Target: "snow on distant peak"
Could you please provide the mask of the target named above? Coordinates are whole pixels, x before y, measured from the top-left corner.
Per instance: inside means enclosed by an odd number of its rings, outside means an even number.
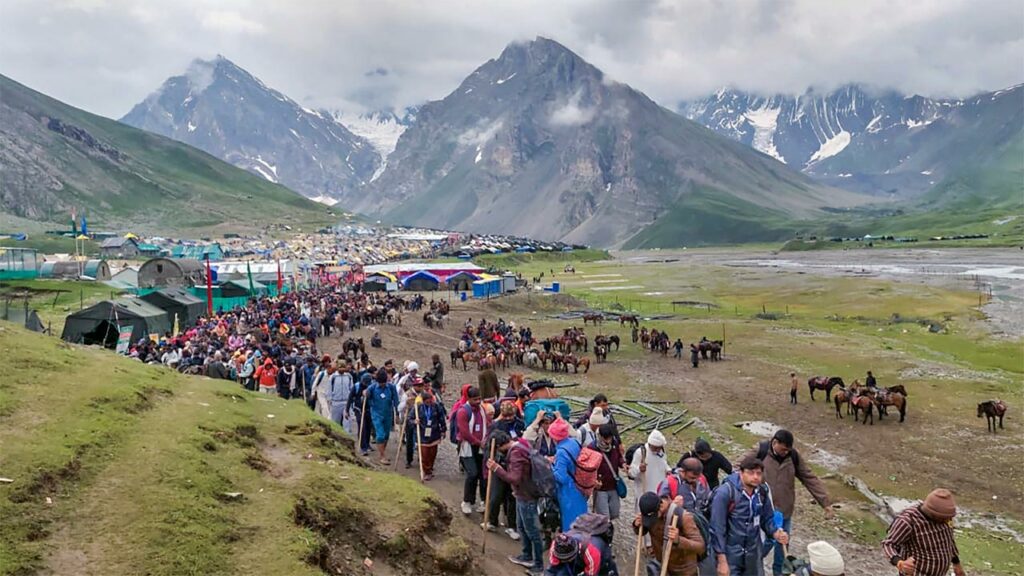
[[[338,200],[325,195],[321,195],[319,196],[311,197],[310,200],[328,206],[333,206],[338,203]]]
[[[851,141],[851,134],[845,130],[843,130],[827,139],[811,157],[808,161],[808,165],[812,164],[818,161],[837,155],[849,145]]]
[[[382,159],[386,159],[395,148],[400,137],[405,130],[407,126],[392,114],[378,113],[359,114],[342,112],[337,112],[333,115],[336,122],[340,123],[353,133],[367,140],[380,155]]]
[[[776,131],[778,118],[781,108],[769,108],[766,104],[764,108],[749,111],[744,115],[754,129],[754,133],[752,145],[756,150],[773,157],[785,164],[785,159],[780,155],[775,146],[773,139]]]
[[[500,85],[510,80],[515,77],[517,73],[513,72],[512,74],[505,78],[495,81],[495,84]]]

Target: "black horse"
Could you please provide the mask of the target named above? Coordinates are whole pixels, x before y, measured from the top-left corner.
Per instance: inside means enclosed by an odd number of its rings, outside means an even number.
[[[998,418],[999,429],[1004,429],[1003,424],[1003,418],[1007,409],[1007,405],[1002,400],[990,400],[977,404],[977,417],[981,417],[984,415],[987,419],[987,430],[996,433],[996,419]]]

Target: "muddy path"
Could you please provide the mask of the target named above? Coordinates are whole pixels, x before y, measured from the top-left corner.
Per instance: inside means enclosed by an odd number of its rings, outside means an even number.
[[[1006,474],[1006,482],[995,482],[976,473],[977,467],[989,465],[980,454],[968,454],[952,440],[966,436],[956,425],[921,419],[913,410],[902,425],[895,416],[873,426],[854,425],[851,421],[836,421],[833,410],[820,397],[813,403],[802,388],[797,406],[788,405],[787,367],[743,357],[742,348],[731,348],[721,363],[703,363],[695,371],[687,362],[635,352],[609,355],[609,363],[593,366],[589,374],[558,374],[558,379],[581,384],[567,394],[586,397],[602,390],[614,400],[635,397],[680,400],[699,419],[695,427],[730,458],[738,458],[748,447],[717,431],[738,421],[756,421],[792,430],[805,457],[839,477],[845,474],[859,475],[870,465],[873,478],[887,477],[924,495],[936,485],[988,490],[1003,485],[996,497],[1013,507],[1016,467],[995,474]],[[462,382],[476,382],[476,369],[451,368],[446,352],[456,344],[456,336],[467,319],[502,317],[520,323],[542,322],[539,317],[506,300],[496,303],[454,302],[449,323],[441,330],[427,329],[414,314],[406,314],[404,326],[379,326],[385,349],[371,352],[375,360],[394,359],[397,364],[410,358],[426,368],[431,353],[439,354],[446,367],[447,394],[444,403],[450,406]],[[798,488],[793,551],[801,555],[808,542],[822,538],[838,546],[847,560],[847,574],[865,576],[886,573],[889,569],[878,545],[864,545],[864,534],[857,534],[857,518],[872,513],[872,505],[859,498],[835,494],[840,521],[829,521],[802,488]],[[438,471],[430,485],[447,502],[455,518],[453,527],[479,549],[481,514],[464,517],[458,509],[463,485],[453,448],[445,442],[438,455]],[[500,532],[488,535],[487,574],[522,574],[521,570],[507,562],[504,557],[519,552],[519,545]],[[632,557],[634,537],[615,538],[620,567]],[[690,442],[670,435],[668,451],[673,462]],[[631,346],[627,330],[608,323],[602,331],[622,335],[624,351]],[[529,376],[552,375],[520,367],[498,374],[503,381],[510,371],[524,372]],[[631,492],[623,502],[623,516],[631,514],[634,496]],[[975,461],[965,466],[943,466],[943,462],[966,459]],[[336,354],[341,343],[331,338],[325,350]],[[1013,437],[994,438],[1012,450]],[[400,463],[401,473],[418,478],[418,469],[407,470]],[[917,455],[912,461],[904,457],[908,450]],[[544,322],[543,337],[552,324]],[[884,493],[886,487],[872,486]],[[356,336],[370,332],[363,328]]]

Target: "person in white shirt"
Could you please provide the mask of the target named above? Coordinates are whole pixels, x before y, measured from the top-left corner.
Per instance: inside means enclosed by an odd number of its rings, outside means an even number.
[[[663,434],[658,430],[654,430],[649,434],[646,444],[641,446],[634,451],[629,467],[629,475],[634,481],[634,490],[637,495],[649,492],[657,492],[659,484],[665,479],[671,468],[666,458],[665,446],[666,440]]]
[[[576,436],[581,445],[585,447],[591,446],[595,442],[597,438],[596,434],[601,425],[608,423],[609,420],[601,408],[595,408],[588,419],[588,423],[580,427],[576,432]]]

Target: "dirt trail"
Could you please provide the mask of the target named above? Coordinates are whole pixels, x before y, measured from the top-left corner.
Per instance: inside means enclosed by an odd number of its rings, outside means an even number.
[[[784,391],[781,378],[786,368],[743,357],[735,347],[726,351],[726,360],[719,363],[704,363],[695,371],[686,362],[666,358],[645,357],[633,360],[613,352],[608,363],[593,366],[589,375],[560,375],[560,379],[583,383],[583,387],[572,392],[582,396],[597,390],[608,391],[613,399],[631,397],[681,399],[691,412],[708,421],[764,420],[793,430],[804,453],[819,465],[834,456],[839,464],[869,462],[878,475],[891,475],[924,494],[932,487],[930,475],[910,470],[899,459],[901,445],[890,441],[895,437],[925,453],[923,462],[947,457],[956,447],[930,442],[934,434],[956,436],[956,428],[914,417],[913,411],[903,425],[892,417],[871,427],[835,422],[834,412],[824,406],[821,397],[813,404],[802,389],[798,406],[788,406],[788,387]],[[494,320],[500,315],[486,303],[453,303],[452,314],[443,334],[423,327],[419,319],[408,314],[402,327],[379,327],[385,348],[372,356],[376,359],[392,358],[398,363],[410,358],[427,367],[430,353],[439,353],[446,367],[448,393],[444,403],[450,406],[461,382],[476,382],[476,371],[451,368],[444,350],[450,350],[466,318]],[[798,487],[794,548],[799,554],[814,539],[826,539],[840,547],[846,558],[849,576],[871,576],[884,573],[889,569],[878,546],[863,546],[855,541],[847,523],[829,522],[803,489]],[[456,519],[453,526],[479,547],[480,515],[474,514],[469,521],[458,510],[463,482],[450,446],[444,445],[438,455],[438,472],[431,486],[446,500]],[[488,537],[487,574],[522,574],[505,560],[505,556],[519,552],[519,545],[498,532]],[[969,467],[946,470],[945,484],[963,487],[976,482]],[[708,429],[717,446],[735,457],[745,449]],[[508,303],[500,303],[500,314],[507,320],[531,322],[528,313],[516,314]],[[629,558],[633,549],[632,538],[616,538],[617,556]],[[624,350],[631,346],[626,329],[615,326],[604,326],[605,333],[620,333]],[[686,448],[679,439],[670,436],[669,456],[673,460]],[[849,513],[866,513],[864,503],[840,504]],[[551,374],[516,366],[511,370],[539,376]],[[623,515],[632,510],[633,493],[623,501]],[[332,341],[326,350],[336,353],[340,345]],[[405,474],[419,476],[415,467]]]

